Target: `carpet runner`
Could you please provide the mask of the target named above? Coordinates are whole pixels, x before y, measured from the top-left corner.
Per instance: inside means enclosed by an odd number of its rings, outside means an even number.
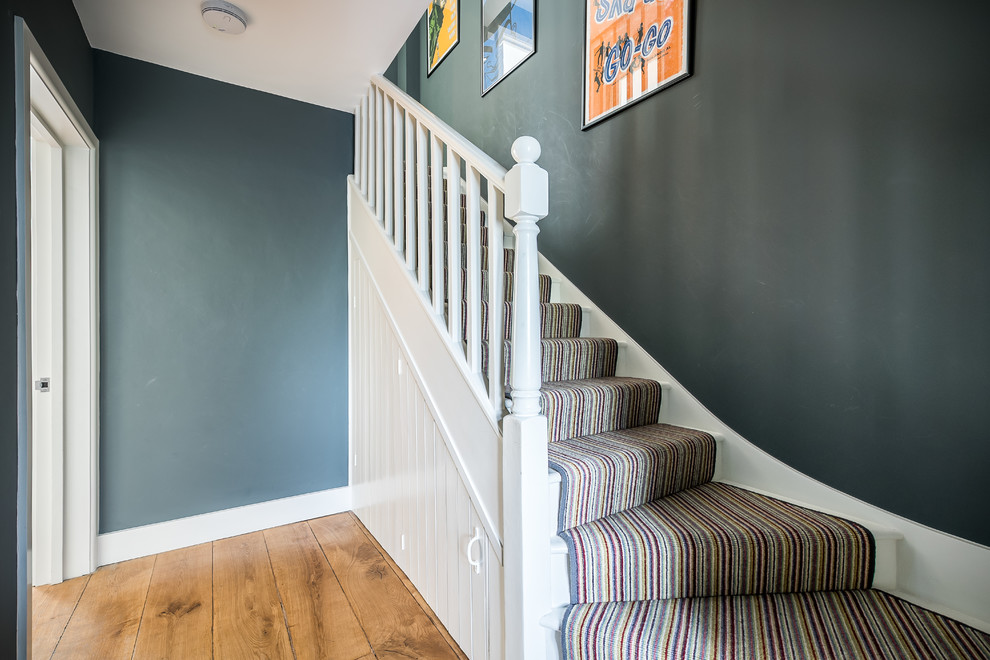
[[[550,281],[543,275],[540,282],[542,353],[542,408],[549,427],[549,467],[562,477],[557,529],[568,548],[571,602],[561,624],[562,654],[566,660],[749,660],[927,659],[990,658],[990,635],[871,588],[875,564],[875,541],[862,525],[714,481],[716,442],[709,433],[661,423],[662,386],[654,380],[616,376],[618,345],[613,339],[581,337],[581,307],[550,302]],[[510,379],[513,253],[505,249],[504,327],[506,383]],[[483,306],[483,367],[488,373],[487,302]],[[488,263],[487,236],[482,231],[482,268]],[[488,273],[482,275],[482,288],[487,299]]]
[[[629,603],[597,603],[572,606],[567,612],[561,629],[564,658],[647,660],[685,659],[690,660],[954,660],[990,657],[990,637],[972,628],[877,590],[856,590],[640,601]]]
[[[872,535],[862,526],[731,486],[709,482],[573,528],[561,533],[569,549],[572,603],[644,600],[749,594],[864,589],[871,587],[875,556]]]

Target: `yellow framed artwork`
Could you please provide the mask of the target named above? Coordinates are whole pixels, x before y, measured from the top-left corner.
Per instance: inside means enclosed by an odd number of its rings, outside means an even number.
[[[586,128],[613,115],[629,105],[689,76],[689,0],[586,0],[584,66],[584,103],[582,128]]]
[[[428,76],[432,74],[443,60],[457,44],[459,40],[459,15],[458,6],[459,0],[433,0],[430,5],[426,16],[428,45],[427,52]]]

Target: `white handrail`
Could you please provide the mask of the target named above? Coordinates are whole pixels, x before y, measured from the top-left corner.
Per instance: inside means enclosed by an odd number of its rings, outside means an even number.
[[[465,159],[473,163],[484,178],[494,181],[501,186],[508,171],[500,164],[399,88],[382,76],[373,76],[372,85],[386,93],[405,109],[410,112],[417,122],[431,133],[439,137]]]
[[[501,247],[506,169],[385,78],[376,75],[367,96],[355,110],[355,159],[357,184],[377,216],[387,236],[434,311],[449,346],[493,420],[498,423],[504,414],[505,389],[502,314],[504,270]],[[489,294],[483,302],[481,282],[482,252],[487,240]],[[489,232],[482,233],[481,214],[487,209]],[[482,359],[483,343],[487,343],[487,374]],[[487,327],[481,327],[487,308]]]

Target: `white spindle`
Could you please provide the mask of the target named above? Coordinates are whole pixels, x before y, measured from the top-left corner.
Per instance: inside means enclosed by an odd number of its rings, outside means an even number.
[[[466,275],[467,351],[466,355],[470,372],[476,374],[481,373],[481,314],[482,310],[481,291],[481,246],[480,205],[481,175],[471,164],[466,166],[466,208],[465,212],[467,257],[466,264],[467,271]],[[489,249],[488,256],[490,262],[496,258]]]
[[[515,222],[515,257],[511,370],[511,414],[503,420],[503,496],[507,656],[526,660],[545,657],[545,633],[538,622],[549,609],[549,527],[547,507],[533,505],[547,499],[547,419],[541,414],[540,317],[538,282],[537,222],[548,214],[548,174],[535,163],[540,155],[540,144],[532,137],[521,137],[514,142],[511,153],[517,164],[506,174],[505,211]]]
[[[356,183],[359,189],[362,187],[362,166],[361,157],[362,153],[361,146],[363,142],[363,127],[362,112],[363,100],[354,111],[354,133],[355,137],[354,162],[354,166],[353,171]]]
[[[503,204],[502,194],[490,180],[488,186],[488,211],[487,215],[489,292],[488,299],[488,343],[489,347],[488,388],[491,403],[497,417],[501,417],[504,404],[505,392],[503,369],[503,317],[504,283],[503,242],[502,212]]]
[[[392,200],[394,192],[394,179],[393,175],[394,163],[392,154],[393,150],[393,124],[392,119],[393,109],[391,99],[386,95],[383,99],[383,139],[384,199],[380,215],[387,233],[391,236],[393,231],[393,213]]]
[[[461,159],[448,145],[446,150],[447,156],[447,205],[446,209],[447,227],[447,279],[448,283],[447,298],[447,312],[449,340],[456,349],[460,349],[463,342],[462,309],[461,254],[461,185],[460,169]]]
[[[366,168],[368,174],[366,199],[373,210],[377,194],[375,186],[376,182],[376,137],[377,125],[375,119],[377,115],[376,102],[377,93],[376,88],[372,86],[368,99],[369,108],[367,129],[366,133],[367,137],[367,143],[368,163]]]
[[[401,253],[404,249],[405,241],[405,227],[404,214],[405,202],[404,198],[405,192],[404,188],[403,161],[403,114],[398,102],[394,102],[393,121],[393,184],[394,192],[393,196],[394,204],[393,216],[394,220],[394,245]]]
[[[431,175],[430,179],[431,197],[432,279],[433,307],[436,313],[442,316],[444,309],[444,285],[443,270],[444,266],[443,233],[443,204],[442,199],[443,157],[442,144],[437,136],[431,134]]]
[[[383,217],[383,192],[384,188],[383,183],[383,163],[384,159],[383,150],[383,127],[384,123],[383,118],[384,95],[376,86],[375,91],[376,121],[375,138],[375,145],[374,149],[375,157],[375,203],[374,210],[380,222]]]
[[[365,96],[362,100],[361,125],[361,140],[358,148],[362,155],[361,190],[363,196],[367,199],[368,195],[369,177],[368,163],[370,139],[368,129],[370,124],[368,115],[369,111],[369,97]]]
[[[418,251],[417,262],[419,287],[425,292],[429,292],[429,232],[429,197],[427,169],[428,163],[428,137],[426,128],[421,124],[417,122],[416,141],[416,158],[417,196],[417,245]]]
[[[405,233],[406,237],[405,252],[406,267],[411,271],[415,268],[416,242],[415,221],[415,205],[416,191],[414,183],[414,147],[415,141],[414,130],[414,123],[410,112],[407,108],[405,112],[404,130],[405,142],[405,157],[403,161],[405,180]]]

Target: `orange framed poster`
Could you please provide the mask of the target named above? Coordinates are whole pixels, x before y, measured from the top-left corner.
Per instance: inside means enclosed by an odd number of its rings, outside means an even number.
[[[427,52],[428,78],[442,61],[457,44],[459,40],[459,0],[431,0],[426,16],[428,48]]]
[[[690,75],[689,70],[689,0],[586,0],[584,67],[583,129],[615,114],[624,108]]]

